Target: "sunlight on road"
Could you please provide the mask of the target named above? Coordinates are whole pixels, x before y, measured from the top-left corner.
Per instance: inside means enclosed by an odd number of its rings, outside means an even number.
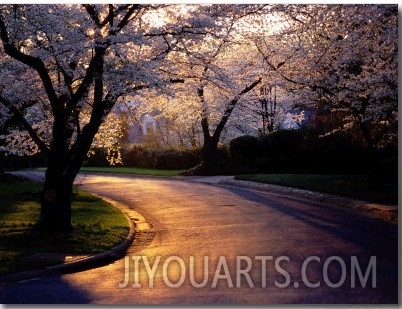
[[[74,274],[64,275],[63,282],[74,289],[78,289],[93,302],[107,304],[248,304],[287,303],[337,303],[341,292],[349,302],[388,302],[395,298],[394,291],[388,288],[390,280],[395,282],[393,255],[384,254],[386,250],[392,251],[393,243],[388,231],[354,212],[343,208],[331,207],[268,193],[246,192],[242,190],[169,179],[157,179],[95,175],[86,175],[81,181],[82,188],[128,205],[144,217],[137,227],[151,230],[151,237],[135,240],[124,258],[104,267]],[[345,284],[337,289],[328,288],[322,277],[323,264],[334,254],[338,259],[330,265],[335,268],[339,259],[349,264],[351,254],[362,259],[377,255],[377,289],[350,288]],[[315,258],[309,265],[307,283],[321,282],[320,290],[308,288],[304,283],[300,270],[302,263],[310,256],[320,257],[321,263]],[[277,283],[287,286],[279,289]],[[267,266],[265,270],[262,265],[263,259]],[[362,265],[367,265],[368,260],[364,260]],[[346,282],[350,282],[349,273]]]
[[[125,183],[128,181],[127,180],[121,177],[106,176],[96,175],[92,175],[90,176],[86,174],[79,174],[76,179],[76,184],[81,184],[84,180],[86,184],[87,183],[103,183],[112,184]]]

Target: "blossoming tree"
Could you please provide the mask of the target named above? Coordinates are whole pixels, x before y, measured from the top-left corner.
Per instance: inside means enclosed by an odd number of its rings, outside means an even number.
[[[182,18],[181,22],[170,23],[172,14],[180,13],[177,7],[133,4],[123,5],[0,5],[0,36],[2,44],[0,66],[0,103],[17,119],[25,134],[47,158],[48,164],[41,200],[41,225],[44,230],[71,230],[71,204],[72,184],[87,155],[96,134],[109,113],[120,98],[141,89],[159,86],[169,81],[160,69],[160,63],[172,48],[177,40],[188,35],[203,35],[207,26],[199,21],[196,14]]]
[[[226,126],[237,106],[250,98],[251,91],[261,84],[264,79],[269,78],[262,61],[256,63],[253,58],[256,53],[255,47],[251,54],[249,42],[244,40],[244,33],[257,30],[266,32],[268,28],[257,28],[262,25],[259,22],[275,10],[273,6],[265,5],[252,5],[248,6],[230,5],[217,6],[211,5],[204,7],[204,12],[209,16],[214,18],[219,27],[210,32],[202,38],[190,38],[178,42],[175,49],[166,59],[169,63],[169,69],[167,73],[175,79],[183,80],[182,84],[176,84],[170,87],[171,95],[170,101],[173,106],[178,97],[183,104],[179,107],[186,110],[180,112],[181,116],[191,114],[185,118],[190,122],[188,127],[198,124],[202,131],[202,164],[189,173],[213,174],[222,172],[220,166],[218,150],[218,144]],[[156,106],[160,105],[158,98],[153,98]],[[171,115],[171,109],[164,109]],[[183,119],[183,117],[176,117],[176,119]]]
[[[397,116],[398,104],[397,100],[398,58],[398,14],[396,5],[287,5],[283,6],[283,16],[291,26],[275,36],[276,43],[272,45],[272,38],[255,37],[254,42],[267,65],[294,90],[291,92],[301,106],[325,110],[327,114],[334,115],[340,113],[339,121],[327,133],[355,129],[359,130],[369,148],[381,147],[391,141],[397,139]]]

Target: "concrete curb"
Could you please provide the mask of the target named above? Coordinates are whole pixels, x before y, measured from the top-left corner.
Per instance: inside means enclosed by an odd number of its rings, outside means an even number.
[[[343,207],[347,207],[365,212],[376,218],[392,223],[398,224],[398,206],[394,206],[371,203],[364,201],[328,194],[294,188],[248,181],[229,179],[223,179],[217,184],[239,187],[284,195],[285,195],[311,201],[314,201]]]

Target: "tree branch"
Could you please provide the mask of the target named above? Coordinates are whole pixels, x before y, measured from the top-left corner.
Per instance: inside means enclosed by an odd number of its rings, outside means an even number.
[[[262,78],[260,76],[260,78],[248,86],[247,86],[237,95],[229,102],[228,106],[225,110],[223,115],[220,121],[217,126],[215,131],[213,135],[213,138],[218,139],[224,128],[233,110],[241,97],[249,92],[253,89],[261,82]]]
[[[19,122],[24,128],[28,133],[32,139],[38,146],[42,153],[44,153],[46,156],[50,154],[50,151],[46,144],[42,141],[35,131],[25,118],[15,106],[8,100],[4,97],[0,95],[0,103],[1,103],[10,110]]]
[[[1,16],[0,17],[0,36],[3,43],[4,49],[7,55],[21,62],[37,71],[41,79],[50,102],[53,110],[57,109],[58,102],[58,98],[53,86],[51,79],[45,66],[42,60],[38,58],[27,55],[19,51],[16,47],[10,40],[7,30],[6,26]]]
[[[98,27],[100,27],[102,26],[97,13],[94,5],[88,4],[84,4],[83,7],[84,7],[91,18],[95,23]]]
[[[139,4],[133,4],[128,10],[122,20],[119,22],[117,26],[117,30],[113,31],[110,32],[110,35],[114,35],[128,24],[132,15],[137,9],[141,8],[141,5]]]
[[[209,129],[208,113],[204,95],[204,87],[202,86],[197,89],[197,94],[201,101],[202,107],[201,114],[201,126],[203,131],[204,139],[205,141],[211,138],[210,132]]]
[[[92,83],[95,73],[95,69],[99,61],[102,61],[102,59],[107,47],[96,47],[95,50],[95,54],[91,60],[87,69],[86,70],[85,75],[80,85],[77,90],[73,94],[69,103],[68,104],[68,110],[67,114],[70,115],[71,113],[76,107],[78,103],[88,91],[90,86]]]

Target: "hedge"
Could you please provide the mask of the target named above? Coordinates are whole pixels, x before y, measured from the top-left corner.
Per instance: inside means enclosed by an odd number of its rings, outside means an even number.
[[[163,169],[167,170],[174,169],[181,170],[188,169],[195,166],[201,162],[201,154],[199,149],[192,149],[183,148],[179,149],[167,148],[153,148],[138,144],[122,150],[122,155],[123,165],[129,167],[133,167],[157,169]],[[110,166],[106,159],[106,151],[102,149],[95,149],[95,154],[88,158],[85,164],[87,166]]]
[[[311,129],[302,129],[300,130],[283,130],[259,137],[249,136],[243,136],[233,139],[229,144],[229,153],[232,166],[236,173],[309,173],[316,174],[320,173],[343,174],[368,174],[374,171],[380,174],[383,179],[395,179],[397,174],[395,171],[397,166],[397,149],[378,149],[370,152],[364,144],[355,140],[350,134],[335,134],[320,138],[317,132]]]

